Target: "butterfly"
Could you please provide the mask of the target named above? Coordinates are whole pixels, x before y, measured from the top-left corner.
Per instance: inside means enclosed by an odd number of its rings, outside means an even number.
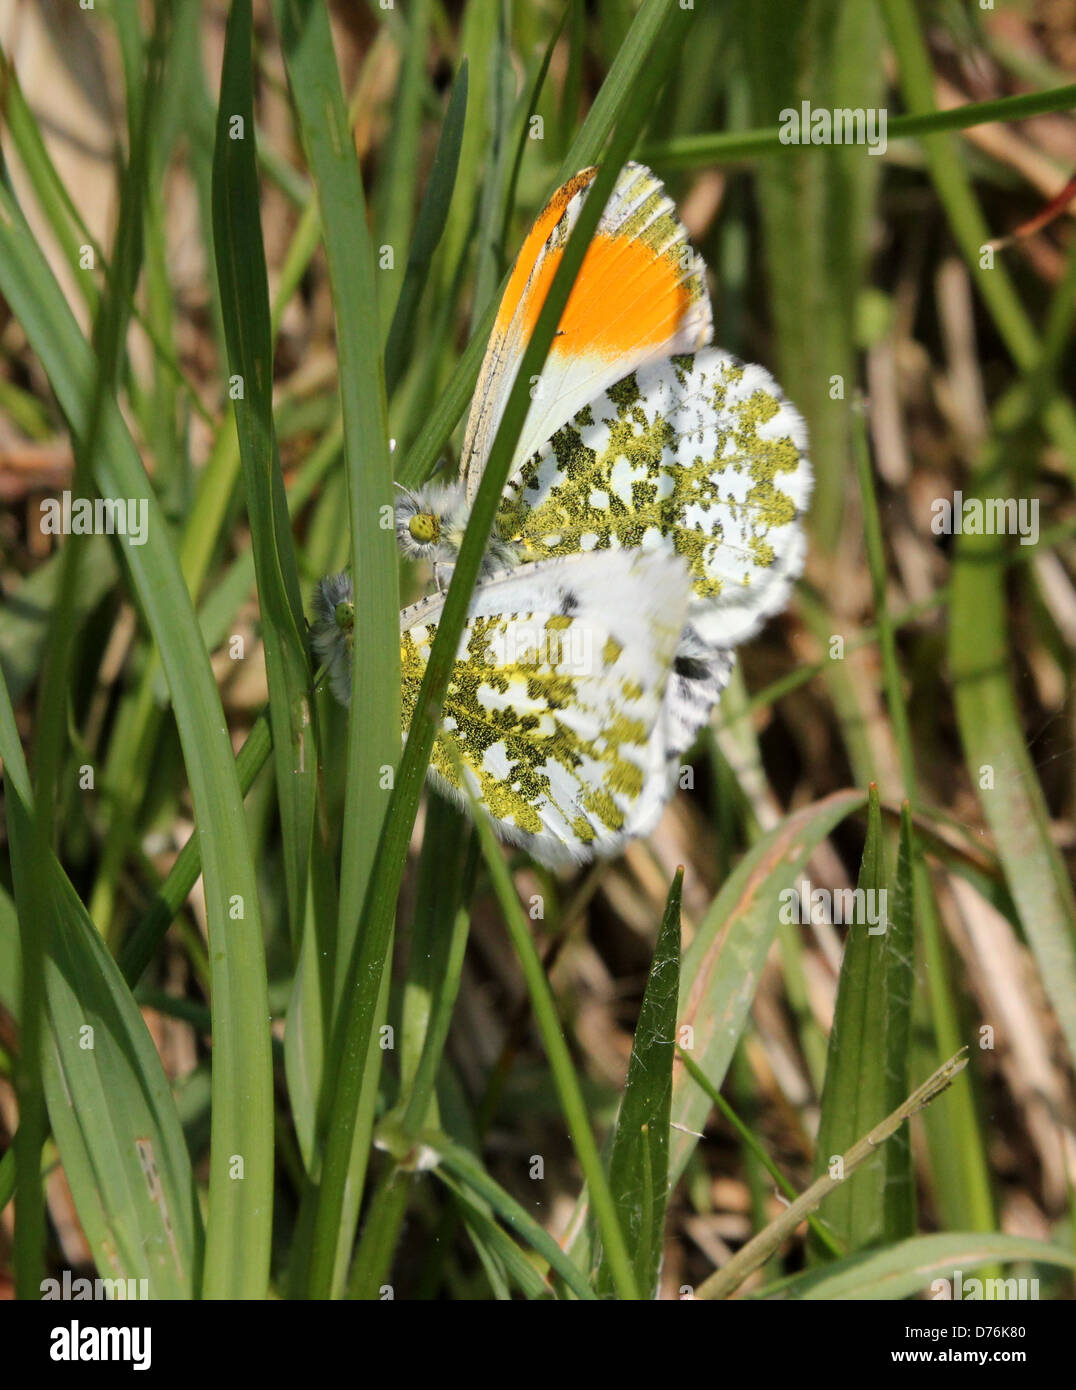
[[[731,677],[736,648],[786,605],[805,558],[803,519],[811,489],[805,424],[767,371],[711,346],[712,315],[703,266],[659,181],[644,165],[623,167],[583,262],[528,408],[461,639],[430,768],[434,783],[464,806],[475,798],[493,818],[500,833],[546,863],[577,862],[616,850],[652,828],[674,786],[680,755],[690,746]],[[404,492],[396,504],[396,534],[403,555],[432,563],[436,581],[452,567],[522,355],[596,171],[587,168],[556,191],[524,242],[500,303],[466,425],[459,481]],[[350,580],[340,575],[323,582],[315,601],[314,643],[339,698],[347,699]],[[405,736],[444,599],[439,592],[400,613]]]

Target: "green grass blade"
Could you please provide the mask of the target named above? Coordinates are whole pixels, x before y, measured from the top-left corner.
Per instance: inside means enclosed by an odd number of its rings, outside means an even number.
[[[63,181],[58,175],[25,96],[15,68],[0,47],[0,79],[5,127],[29,176],[37,200],[69,264],[78,265],[80,247],[93,241]],[[91,275],[78,276],[77,286],[90,310],[96,310],[100,296],[96,281]]]
[[[1046,90],[964,104],[944,110],[928,110],[892,116],[887,119],[887,138],[891,141],[972,128],[980,125],[1021,120],[1050,112],[1066,111],[1076,107],[1076,83]],[[666,168],[686,169],[786,152],[791,148],[782,141],[782,127],[773,126],[744,132],[724,132],[679,136],[648,143],[641,152],[640,159]],[[825,157],[819,146],[803,145],[796,148],[806,157]]]
[[[953,568],[953,596],[949,635],[949,656],[960,731],[972,784],[977,788],[1022,923],[1037,962],[1044,987],[1062,1028],[1071,1055],[1076,1056],[1076,899],[1063,861],[1051,835],[1048,811],[1033,763],[1021,732],[1022,722],[1010,676],[1011,650],[1005,611],[1005,572],[998,562],[1005,538],[964,534],[958,537]],[[965,498],[993,496],[1008,489],[996,470],[986,466],[965,489]]]
[[[334,856],[320,829],[316,825],[312,844],[311,869],[301,947],[297,959],[286,1014],[284,1047],[286,1081],[299,1148],[306,1172],[315,1171],[318,1159],[318,1118],[319,1090],[331,1041],[331,1006],[336,959],[334,935],[338,911]]]
[[[568,58],[561,91],[558,95],[558,118],[556,128],[556,149],[566,156],[571,140],[571,134],[578,117],[583,81],[583,72],[586,44],[586,0],[566,0],[566,15],[570,20],[568,38]]]
[[[193,835],[186,842],[144,916],[126,939],[119,959],[120,971],[133,989],[156,953],[172,921],[183,906],[202,871],[202,857],[198,837]],[[272,736],[268,718],[263,713],[254,723],[236,759],[236,768],[241,795],[245,796],[269,758],[272,748]]]
[[[678,1057],[694,1082],[708,1094],[712,1103],[728,1121],[742,1141],[745,1149],[771,1177],[776,1185],[790,1202],[796,1199],[797,1193],[792,1184],[770,1156],[760,1139],[743,1121],[695,1063],[688,1054],[681,1052]],[[813,1213],[809,1213],[806,1219],[814,1237],[835,1256],[843,1255],[843,1251],[829,1231],[821,1224]]]
[[[931,1106],[924,1119],[933,1161],[932,1166],[940,1220],[959,1229],[992,1229],[995,1223],[984,1132],[977,1115],[971,1086],[953,1088]],[[859,417],[852,423],[852,442],[863,513],[866,552],[870,572],[886,701],[898,753],[904,793],[914,805],[919,801],[913,733],[895,635],[895,624],[887,605],[888,574],[882,521],[864,421]],[[935,1048],[922,1056],[925,1064],[951,1055],[960,1047],[965,1035],[959,1012],[959,992],[935,900],[933,887],[919,839],[913,838],[907,843],[911,858],[911,881],[903,883],[902,896],[910,894],[918,907],[919,941],[926,970],[930,1022],[935,1036]],[[897,1165],[901,1178],[886,1188],[887,1222],[892,1221],[891,1236],[909,1233],[914,1197],[906,1155],[907,1134],[895,1136],[884,1159],[887,1166]],[[914,958],[915,933],[900,932],[910,956]],[[920,1017],[927,1022],[926,1001],[920,999]],[[909,1021],[897,1024],[898,1033]],[[908,967],[893,964],[898,972]]]
[[[882,1053],[885,1069],[885,1110],[892,1111],[908,1089],[910,1070],[910,1040],[915,977],[915,847],[910,808],[907,802],[902,805],[897,862],[893,884],[893,913],[885,935],[884,958],[885,1035]],[[911,1236],[916,1228],[916,1187],[909,1129],[905,1127],[889,1141],[886,1168],[890,1180],[884,1195],[886,1239],[895,1240]]]
[[[434,1087],[458,993],[470,924],[468,902],[472,894],[478,859],[477,843],[465,818],[449,801],[435,794],[429,797],[409,943],[408,974],[404,984],[400,1036],[400,1096],[391,1113],[379,1124],[380,1133],[392,1132],[402,1150],[421,1128],[438,1128],[440,1120]],[[408,1175],[394,1165],[384,1173],[373,1196],[353,1261],[348,1297],[373,1299],[388,1277],[410,1190]]]
[[[427,805],[426,831],[420,864],[411,941],[411,966],[405,986],[401,1046],[401,1095],[405,1129],[412,1132],[431,1123],[430,1112],[436,1101],[434,1087],[458,991],[469,927],[469,904],[478,863],[478,847],[468,823],[452,804],[432,794]]]
[[[643,1298],[655,1298],[663,1248],[664,1222],[668,1188],[668,1161],[673,1068],[675,1054],[680,970],[680,913],[683,873],[680,868],[672,880],[634,1037],[623,1099],[617,1121],[609,1163],[609,1183],[632,1259],[637,1287]],[[600,1296],[608,1296],[614,1288],[610,1267],[604,1255],[598,1270],[597,1289]]]
[[[515,153],[507,179],[502,202],[502,226],[498,241],[502,250],[508,243],[511,215],[515,206],[518,181],[524,155],[530,136],[530,117],[537,111],[552,59],[569,13],[570,3],[564,10],[560,20],[552,31],[541,58],[535,65],[533,80],[525,85],[518,98],[514,116],[515,138]]]
[[[925,1113],[923,1122],[930,1148],[934,1198],[940,1223],[952,1229],[994,1230],[997,1226],[987,1144],[988,1138],[978,1113],[972,1086],[954,1087],[938,1098]],[[912,845],[914,890],[919,929],[917,947],[921,973],[913,1021],[913,1063],[930,1066],[962,1046],[967,1036],[967,1020],[961,1009],[958,967],[944,930],[930,875],[916,841]]]
[[[65,1175],[101,1278],[147,1279],[149,1297],[190,1299],[197,1290],[203,1236],[187,1149],[164,1071],[139,1009],[68,878],[54,857],[30,869],[33,842],[29,782],[6,688],[0,680],[0,757],[4,762],[16,897],[21,918],[37,904],[36,894],[26,895],[28,879],[44,884],[51,929],[43,983],[49,1027],[40,1047],[43,1085]]]
[[[464,1226],[487,1273],[491,1286],[503,1285],[510,1277],[528,1300],[541,1300],[554,1297],[554,1290],[523,1251],[490,1216],[487,1211],[464,1187],[441,1172],[439,1176],[444,1184],[454,1195],[462,1210]],[[510,1299],[510,1291],[506,1288],[497,1297]]]
[[[96,483],[101,495],[132,499],[146,509],[147,541],[140,547],[125,543],[121,552],[165,666],[184,752],[201,843],[214,975],[213,1143],[207,1228],[206,1291],[212,1294],[255,1297],[264,1293],[268,1269],[273,1139],[268,1009],[257,890],[237,776],[219,698],[191,604],[164,522],[133,442],[116,407],[110,402],[103,414],[101,442],[96,461]],[[93,358],[32,235],[7,191],[0,187],[0,287],[24,329],[76,434],[85,428],[95,373]],[[233,1157],[243,1158],[244,1181],[233,1179]]]
[[[496,6],[499,18],[493,46],[488,55],[490,89],[488,98],[489,118],[485,170],[476,219],[476,240],[472,317],[480,315],[497,297],[497,282],[502,278],[504,249],[502,235],[511,146],[512,104],[515,94],[516,76],[510,57],[510,41],[508,33],[508,6]]]
[[[299,580],[272,415],[272,346],[266,265],[259,215],[259,187],[254,146],[251,7],[248,0],[235,0],[229,15],[222,74],[213,178],[214,245],[232,383],[239,377],[241,394],[232,391],[255,566],[270,699],[269,707],[283,843],[289,927],[296,952],[302,930],[316,792],[316,743]]]
[[[16,1238],[16,1283],[24,1297],[31,1293],[41,1251],[32,1247],[41,1234],[38,1145],[42,1139],[39,1066],[48,1072],[49,1052],[44,1033],[44,1011],[52,1015],[51,971],[61,944],[62,919],[57,922],[52,854],[56,840],[60,774],[67,740],[68,685],[79,637],[73,620],[83,548],[75,542],[62,551],[56,605],[50,617],[42,672],[37,694],[33,794],[12,817],[20,918],[35,925],[22,941],[24,962],[22,1014],[27,1046],[19,1064],[20,1089],[29,1118],[18,1135],[19,1181],[28,1200],[18,1215]],[[144,82],[140,68],[130,79],[128,104],[145,96],[144,119],[132,127],[129,160],[123,171],[113,265],[109,274],[109,292],[101,299],[93,327],[94,356],[84,419],[72,432],[74,464],[70,491],[79,498],[92,492],[104,435],[102,426],[106,408],[120,384],[129,307],[142,263],[143,194],[159,84],[159,48],[154,48]]]
[[[387,803],[382,769],[395,767],[399,756],[400,734],[397,552],[392,520],[393,506],[380,335],[371,330],[378,320],[373,248],[367,227],[365,197],[342,94],[326,9],[320,0],[278,0],[274,6],[305,155],[317,189],[334,302],[352,541],[352,573],[356,596],[352,697],[348,729],[347,801],[342,835],[349,851],[343,856],[337,947],[341,964],[348,962],[357,935],[365,890]],[[336,999],[341,997],[343,980],[337,979]]]
[[[381,321],[387,327],[397,303],[403,280],[403,256],[410,243],[419,166],[419,147],[423,104],[427,89],[426,63],[431,15],[431,0],[412,0],[405,11],[401,66],[382,169],[378,181],[380,197],[375,220],[379,258],[383,257],[386,247],[392,251],[392,268],[379,259],[378,295]]]
[[[383,1170],[369,1202],[369,1208],[355,1252],[348,1284],[348,1299],[375,1301],[390,1277],[393,1258],[411,1194],[414,1174],[393,1162]]]
[[[912,955],[904,942],[897,961],[888,918],[888,877],[885,866],[881,815],[876,785],[871,785],[867,835],[857,885],[854,913],[848,928],[829,1043],[816,1150],[815,1173],[817,1177],[863,1133],[890,1114],[907,1092],[907,973],[912,968]],[[895,1149],[895,1139],[884,1146],[873,1162],[863,1166],[827,1200],[824,1216],[839,1241],[852,1251],[909,1233],[890,1228],[889,1183],[906,1192],[912,1178],[908,1145]],[[891,976],[894,987],[893,1018],[889,1014]],[[871,902],[876,909],[880,922],[872,921]],[[910,875],[910,844],[905,870]]]
[[[406,359],[412,348],[418,307],[435,252],[441,240],[452,203],[467,111],[468,67],[465,59],[457,76],[442,127],[441,134],[411,242],[403,282],[395,307],[385,348],[385,369],[386,391],[391,396],[402,375]]]
[[[560,183],[596,161],[631,91],[638,89],[651,60],[653,48],[670,11],[668,0],[644,0],[629,34],[611,66],[599,92],[559,169]],[[507,281],[507,274],[477,324],[473,326],[471,339],[437,404],[399,467],[397,478],[404,486],[414,486],[425,479],[471,398],[500,297]],[[470,127],[465,135],[465,155],[461,160],[460,188],[468,187],[464,171]],[[495,13],[492,6],[472,6],[468,14],[484,13],[488,18]],[[476,83],[471,105],[473,112],[483,98]]]
[[[609,1283],[620,1298],[638,1298],[638,1285],[627,1248],[628,1232],[621,1224],[614,1198],[605,1174],[549,984],[505,860],[487,817],[479,815],[477,826],[488,871],[527,986],[537,1027],[540,1033],[570,1137],[585,1178],[609,1273]]]
[[[23,897],[19,914],[16,960],[19,969],[17,1013],[20,1025],[20,1048],[14,1075],[20,1122],[6,1159],[8,1183],[19,1191],[14,1230],[13,1253],[15,1295],[21,1299],[38,1299],[44,1274],[45,1204],[41,1171],[42,1151],[48,1132],[44,1072],[47,1020],[46,980],[48,935],[38,924],[49,923],[48,865],[33,865],[36,834],[26,807],[32,802],[30,782],[7,689],[0,683],[0,756],[3,762],[6,815],[12,867],[29,862],[30,868],[15,885],[16,895]]]
[[[108,271],[108,263],[102,247],[91,233],[52,161],[38,125],[19,83],[17,73],[7,56],[0,49],[0,98],[7,128],[29,178],[39,205],[69,264],[78,265],[83,247],[92,249],[95,266]],[[182,388],[191,407],[210,424],[212,420],[195,391],[191,390],[174,355],[140,311],[133,299],[133,291],[128,287],[125,291],[126,308],[146,331],[156,355],[156,363]],[[97,311],[101,292],[94,275],[82,273],[76,279],[77,290],[91,311]]]
[[[681,1051],[688,1054],[713,1087],[721,1087],[743,1029],[763,965],[776,934],[780,892],[799,875],[813,852],[842,820],[865,804],[862,792],[844,790],[794,814],[755,843],[727,879],[699,927],[682,961],[678,1023]],[[698,1086],[683,1068],[674,1073],[669,1169],[671,1186],[680,1181],[711,1108],[710,1090]],[[572,1250],[581,1261],[588,1227],[580,1222]]]
[[[14,901],[5,889],[0,888],[0,1002],[18,1023],[20,1008],[21,980],[21,957],[18,919]]]
[[[1076,1254],[1043,1241],[997,1233],[947,1233],[912,1237],[878,1252],[863,1252],[835,1262],[822,1269],[809,1271],[782,1287],[781,1298],[820,1300],[900,1300],[919,1293],[931,1293],[934,1279],[954,1280],[954,1271],[961,1270],[964,1299],[973,1295],[967,1275],[976,1268],[997,1262],[1028,1262],[1076,1270]],[[1020,1297],[1018,1291],[1000,1293],[1000,1297]]]
[[[584,168],[596,163],[612,131],[623,118],[623,110],[628,93],[634,91],[641,95],[646,86],[650,65],[673,8],[667,0],[643,0],[631,26],[607,71],[601,87],[560,166],[558,182],[562,183]],[[685,22],[676,35],[676,43],[689,42],[692,18],[681,14]]]
[[[834,406],[833,380],[840,377],[847,392],[856,372],[854,314],[866,266],[870,212],[882,160],[869,157],[862,145],[828,149],[826,159],[799,160],[792,178],[786,162],[766,161],[758,167],[756,180],[763,218],[781,385],[807,419],[816,482],[810,512],[812,531],[823,547],[833,546],[840,529],[846,491],[850,411]],[[755,115],[766,120],[782,108],[798,109],[804,97],[821,107],[877,108],[884,94],[880,21],[874,4],[848,5],[842,0],[813,0],[790,9],[778,0],[743,0],[735,10],[740,59],[747,73]],[[789,30],[780,44],[769,40],[776,25]]]
[[[495,3],[466,5],[461,21],[460,52],[468,64],[470,90],[458,164],[457,193],[448,212],[437,287],[439,298],[451,297],[456,270],[465,256],[471,230],[473,211],[481,196],[482,173],[489,146],[490,83],[495,75],[489,57],[495,46],[501,6]],[[475,329],[476,336],[486,337]],[[444,437],[451,431],[451,424]]]
[[[695,1294],[698,1299],[726,1299],[738,1289],[747,1277],[766,1262],[792,1234],[805,1216],[825,1202],[863,1167],[877,1159],[879,1150],[907,1125],[910,1118],[921,1111],[948,1088],[966,1066],[965,1047],[938,1068],[892,1112],[858,1138],[800,1196],[738,1250],[734,1256],[700,1285]]]
[[[429,416],[397,470],[397,480],[406,487],[417,486],[426,479],[469,402],[474,390],[490,333],[496,314],[498,297],[494,296],[477,325],[446,386]]]
[[[691,1043],[680,1043],[714,1085],[721,1086],[748,1013],[765,959],[776,933],[780,892],[798,878],[812,853],[844,818],[862,807],[866,797],[859,791],[842,791],[793,814],[750,849],[726,881],[683,957],[678,1025],[692,1028]],[[710,1110],[710,1098],[680,1069],[674,1077],[670,1158],[670,1181],[675,1183],[681,1175]]]
[[[317,189],[335,313],[351,535],[351,569],[356,599],[351,701],[348,720],[347,767],[339,909],[335,945],[334,1014],[343,1006],[346,969],[355,949],[367,886],[388,801],[385,771],[396,768],[400,744],[400,685],[397,613],[399,604],[391,464],[389,454],[373,248],[367,226],[365,197],[341,88],[326,7],[318,0],[276,0],[275,9],[303,148]],[[363,1185],[368,1148],[348,1143],[340,1179],[341,1211],[331,1229],[322,1229],[316,1251],[323,1280],[317,1287],[323,1297],[342,1282]],[[374,1002],[380,994],[380,975],[391,948],[391,920],[378,942]],[[381,1059],[367,1046],[357,1064],[356,1086]],[[327,1084],[339,1058],[330,1052]]]
[[[582,1273],[545,1229],[529,1215],[524,1208],[487,1174],[475,1158],[467,1150],[456,1144],[439,1141],[436,1146],[442,1163],[433,1171],[440,1177],[442,1168],[487,1203],[518,1236],[545,1260],[579,1299],[590,1301],[596,1297]]]
[[[16,704],[29,690],[42,664],[49,618],[56,604],[63,556],[56,553],[22,580],[15,592],[6,595],[0,617],[0,666],[12,700]],[[115,583],[119,572],[106,539],[87,536],[73,619],[80,626]]]

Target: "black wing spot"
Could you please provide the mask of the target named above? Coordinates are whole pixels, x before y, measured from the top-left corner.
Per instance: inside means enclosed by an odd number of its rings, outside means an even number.
[[[679,656],[674,659],[673,668],[675,674],[686,680],[698,681],[706,679],[710,674],[708,665],[704,662],[695,658],[686,656]]]

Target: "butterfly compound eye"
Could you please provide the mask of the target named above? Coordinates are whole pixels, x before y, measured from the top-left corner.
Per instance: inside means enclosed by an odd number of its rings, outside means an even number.
[[[430,513],[415,513],[409,520],[407,524],[409,533],[415,541],[425,544],[433,543],[439,539],[441,531],[440,518]]]

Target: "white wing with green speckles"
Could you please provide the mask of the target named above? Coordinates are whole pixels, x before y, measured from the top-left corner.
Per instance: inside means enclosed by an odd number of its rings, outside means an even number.
[[[812,486],[804,421],[763,367],[743,363],[720,349],[706,349],[694,355],[666,359],[630,375],[582,409],[528,460],[507,486],[499,517],[500,530],[530,559],[609,549],[663,550],[681,555],[689,566],[695,592],[689,620],[702,641],[731,648],[755,633],[765,619],[785,606],[792,583],[802,570],[805,548],[802,522]]]
[[[812,484],[804,421],[763,367],[742,362],[723,350],[706,348],[693,355],[668,358],[632,373],[584,407],[529,459],[507,485],[497,527],[525,559],[620,550],[677,554],[687,561],[694,591],[665,700],[666,739],[670,754],[688,748],[731,676],[736,648],[786,605],[805,558],[804,518]]]
[[[438,788],[469,810],[472,796],[495,821],[499,834],[547,864],[576,862],[616,852],[629,839],[652,829],[675,783],[676,763],[670,760],[663,703],[692,592],[686,566],[671,555],[623,552],[555,558],[521,567],[481,583],[474,593],[443,708],[443,716],[431,759],[431,776]],[[436,595],[401,611],[404,731],[406,735],[444,600]]]

